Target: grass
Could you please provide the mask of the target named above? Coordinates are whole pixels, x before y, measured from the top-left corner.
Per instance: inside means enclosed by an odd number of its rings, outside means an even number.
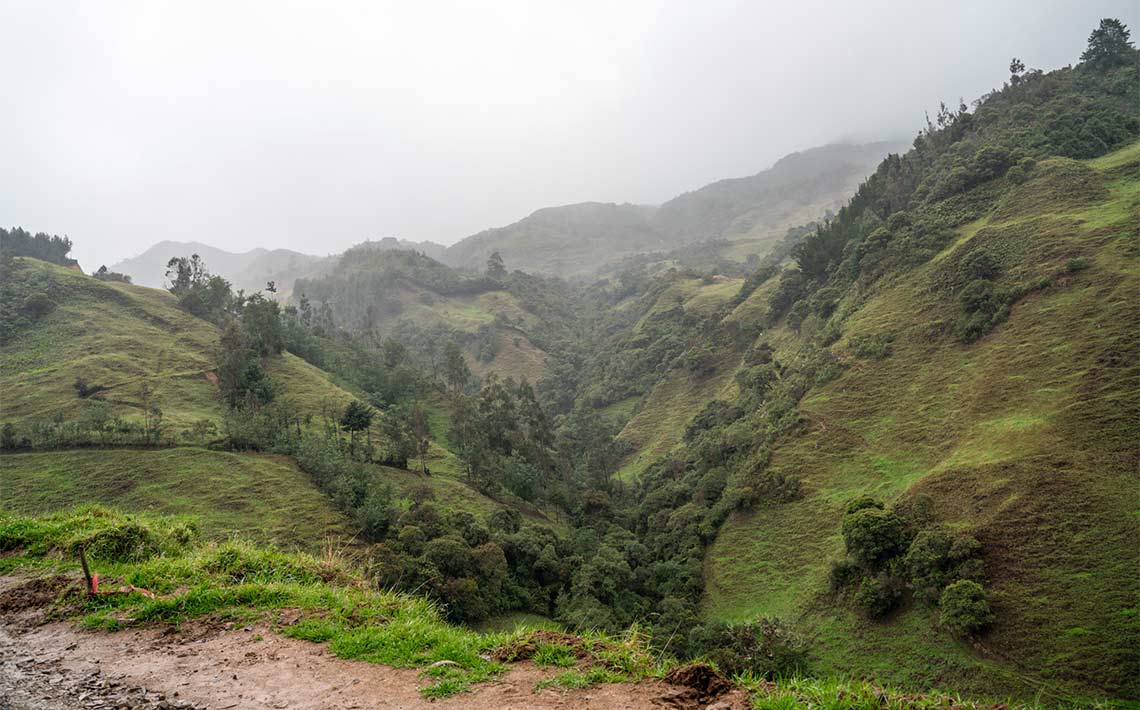
[[[330,539],[344,540],[353,536],[349,523],[312,483],[310,477],[284,457],[189,448],[155,450],[85,450],[8,454],[0,456],[0,477],[4,480],[2,505],[19,514],[41,514],[90,503],[110,504],[128,512],[195,515],[212,536],[223,539],[235,534],[252,539],[313,550]]]
[[[434,603],[420,597],[373,589],[343,557],[286,552],[240,540],[204,542],[197,522],[188,516],[127,515],[96,505],[32,518],[0,511],[0,573],[57,573],[79,579],[75,551],[82,544],[93,568],[109,583],[134,585],[156,593],[153,599],[135,593],[87,598],[71,585],[52,609],[55,616],[75,619],[86,629],[112,632],[142,624],[184,624],[203,617],[264,624],[289,637],[326,645],[334,656],[403,668],[422,668],[420,693],[427,698],[444,698],[470,689],[507,671],[508,665],[490,659],[495,649],[516,648],[531,638],[532,627],[483,633],[445,623]],[[588,633],[573,643],[537,642],[532,658],[540,667],[566,669],[540,682],[536,688],[580,689],[604,683],[634,682],[663,676],[679,662],[653,652],[635,628],[618,637]],[[948,706],[947,697],[908,695],[861,681],[791,678],[772,683],[746,676],[735,680],[753,696],[754,707],[887,708],[931,708]],[[958,707],[975,707],[973,701],[955,698]],[[1010,703],[1009,708],[1035,708],[1039,705]]]
[[[173,297],[163,291],[125,284],[100,282],[76,272],[38,260],[21,259],[17,278],[46,279],[57,307],[33,327],[24,329],[0,350],[0,419],[15,422],[57,415],[76,416],[87,403],[77,396],[74,386],[77,376],[107,389],[99,395],[111,404],[114,414],[141,419],[140,394],[143,384],[152,387],[154,402],[163,409],[166,424],[179,429],[203,418],[220,419],[222,411],[206,373],[213,368],[211,350],[218,334],[215,327],[178,309]]]
[[[1094,162],[1045,164],[988,221],[966,225],[948,250],[924,266],[844,307],[850,312],[833,352],[848,365],[843,375],[800,402],[804,425],[777,445],[769,468],[800,477],[805,494],[800,500],[730,518],[706,557],[706,617],[739,620],[765,615],[790,619],[816,639],[818,669],[825,674],[871,674],[883,682],[943,686],[997,694],[1014,687],[1031,694],[1043,686],[1056,697],[1139,696],[1136,569],[1140,561],[1140,496],[1135,443],[1140,438],[1136,354],[1140,349],[1140,266],[1136,251],[1140,179],[1117,176],[1103,190],[1094,171],[1136,163],[1136,145]],[[998,621],[976,650],[933,627],[931,611],[910,607],[886,623],[868,622],[823,596],[829,562],[842,556],[839,523],[843,501],[862,492],[892,500],[922,492],[933,497],[940,519],[981,539]],[[939,272],[979,245],[1009,257],[1002,283],[1011,284],[1062,273],[1068,259],[1085,258],[1088,269],[1055,277],[1050,286],[1017,302],[1008,321],[974,344],[963,345],[945,332],[958,306],[931,288]],[[895,333],[891,354],[880,360],[854,358],[847,350],[854,337]],[[763,337],[794,346],[795,336],[778,327]],[[1063,201],[1054,200],[1067,179],[1078,182]]]

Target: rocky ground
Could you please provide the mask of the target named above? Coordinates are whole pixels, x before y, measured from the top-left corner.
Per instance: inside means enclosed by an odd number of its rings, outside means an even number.
[[[333,657],[323,646],[276,635],[268,626],[241,627],[210,620],[179,626],[152,626],[113,632],[79,630],[70,622],[48,621],[44,611],[72,581],[53,577],[36,580],[0,578],[0,710],[114,709],[147,710],[174,708],[225,710],[232,708],[328,710],[453,707],[465,710],[541,708],[626,708],[632,710],[705,708],[723,710],[747,708],[747,699],[738,691],[709,685],[709,678],[675,677],[676,684],[659,681],[609,685],[569,692],[551,689],[534,692],[535,684],[554,673],[527,662],[517,663],[502,677],[446,700],[424,700],[418,689],[427,683],[415,669],[399,669]]]

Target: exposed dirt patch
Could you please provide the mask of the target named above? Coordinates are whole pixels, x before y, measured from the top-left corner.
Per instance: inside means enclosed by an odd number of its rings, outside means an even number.
[[[0,613],[0,708],[20,710],[72,710],[76,708],[128,708],[132,710],[166,710],[170,708],[342,710],[356,709],[453,707],[465,710],[516,709],[625,708],[631,710],[747,708],[746,698],[739,690],[713,697],[706,681],[700,690],[656,681],[606,685],[571,692],[550,688],[535,692],[536,685],[561,671],[519,661],[501,677],[446,700],[429,701],[419,691],[432,681],[415,669],[400,669],[334,657],[325,646],[279,636],[269,625],[241,626],[219,618],[206,618],[174,626],[145,626],[116,632],[84,631],[64,622],[31,625],[18,622],[16,617],[50,610],[77,580],[67,577],[45,577],[31,580],[0,577],[0,600],[10,612]],[[539,643],[565,644],[586,652],[577,636],[538,631],[515,649],[520,654],[532,654]],[[267,620],[277,628],[289,626],[311,613],[285,608]]]
[[[733,685],[714,668],[707,663],[693,663],[692,666],[683,666],[669,671],[665,678],[667,683],[688,688],[696,694],[699,701],[709,702],[724,694],[732,691]]]
[[[538,630],[511,643],[495,650],[492,654],[493,659],[500,662],[512,663],[533,658],[540,644],[560,645],[569,647],[573,650],[577,658],[584,659],[590,656],[584,645],[583,641],[579,636],[560,632],[545,630]]]
[[[44,620],[51,609],[62,598],[72,593],[79,594],[82,590],[82,581],[62,575],[48,575],[15,581],[10,578],[6,580],[0,579],[4,584],[0,585],[0,616],[4,617],[6,624],[21,626],[33,625]]]

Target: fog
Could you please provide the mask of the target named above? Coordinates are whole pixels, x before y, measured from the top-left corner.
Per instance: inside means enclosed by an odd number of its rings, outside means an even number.
[[[873,140],[912,136],[941,100],[972,99],[1003,82],[1012,55],[1045,70],[1074,62],[1100,17],[1116,16],[1135,28],[1139,14],[1135,0],[1058,2],[728,2],[421,3],[145,2],[0,2],[0,224],[69,235],[85,270],[131,256],[162,239],[197,240],[236,252],[262,245],[330,254],[366,238],[394,237],[450,243],[485,228],[512,222],[539,207],[588,200],[654,203],[718,178],[756,173],[787,152],[838,140]]]

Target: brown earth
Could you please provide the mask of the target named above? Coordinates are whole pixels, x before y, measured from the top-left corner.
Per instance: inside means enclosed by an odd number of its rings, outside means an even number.
[[[176,708],[226,710],[233,708],[317,710],[448,707],[466,710],[517,709],[622,708],[636,710],[715,708],[723,710],[748,708],[747,697],[739,690],[713,693],[660,681],[604,685],[576,691],[534,690],[537,683],[561,671],[540,668],[529,662],[518,663],[499,678],[447,699],[431,701],[420,696],[420,688],[431,682],[414,669],[400,669],[334,657],[325,646],[280,636],[267,626],[238,627],[211,619],[175,627],[159,625],[114,632],[81,630],[69,622],[48,621],[43,611],[70,582],[56,578],[34,581],[0,577],[0,707],[4,710],[70,710],[77,707],[161,710]]]

